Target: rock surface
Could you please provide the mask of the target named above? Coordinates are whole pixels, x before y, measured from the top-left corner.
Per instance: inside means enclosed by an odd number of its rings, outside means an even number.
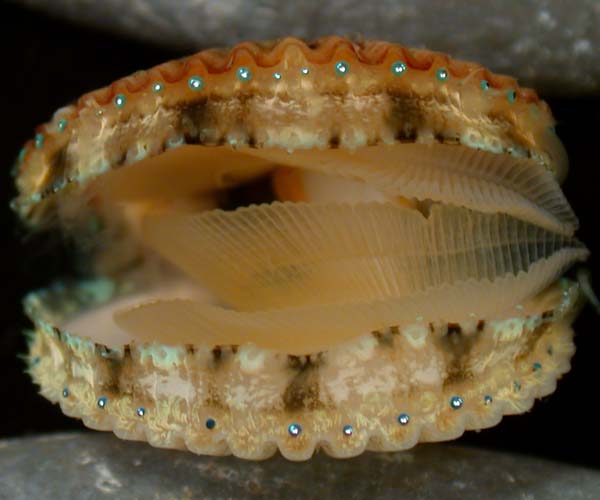
[[[121,499],[270,498],[396,498],[462,500],[471,498],[569,500],[595,498],[600,490],[600,472],[519,455],[451,445],[422,445],[408,452],[389,454],[367,453],[350,460],[334,460],[321,453],[308,462],[297,463],[289,462],[280,456],[261,462],[249,462],[231,457],[202,457],[185,452],[155,449],[146,444],[121,441],[112,435],[103,433],[69,433],[0,441],[0,498],[14,500],[38,498],[51,499],[94,499],[117,498]]]
[[[600,2],[593,0],[549,1],[545,0],[506,0],[494,2],[473,2],[469,0],[414,0],[371,2],[352,0],[305,0],[301,2],[282,2],[278,0],[180,0],[104,0],[100,2],[89,0],[21,0],[21,3],[82,23],[116,31],[161,44],[179,47],[186,51],[218,45],[229,45],[248,39],[269,39],[289,35],[310,38],[331,34],[350,35],[359,33],[364,37],[377,38],[449,53],[456,57],[477,61],[497,72],[510,74],[519,78],[522,83],[540,90],[545,94],[600,94]]]

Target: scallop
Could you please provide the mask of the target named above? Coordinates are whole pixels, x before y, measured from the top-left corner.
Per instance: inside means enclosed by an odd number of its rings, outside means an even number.
[[[336,457],[350,457],[367,450],[387,451],[407,449],[421,442],[454,439],[465,431],[493,426],[505,415],[527,411],[536,399],[551,393],[574,353],[572,322],[582,301],[578,284],[563,276],[572,265],[589,257],[586,247],[574,236],[579,223],[560,187],[568,166],[549,108],[532,90],[519,87],[513,79],[491,73],[478,64],[454,60],[445,55],[384,42],[328,37],[309,44],[294,38],[238,45],[230,50],[209,50],[129,76],[61,108],[24,148],[19,160],[14,209],[31,230],[57,230],[74,239],[89,262],[88,273],[72,284],[57,282],[25,297],[26,311],[34,325],[29,344],[29,370],[42,395],[91,428],[112,431],[119,437],[197,453],[263,459],[278,451],[291,460],[306,460],[319,448]]]

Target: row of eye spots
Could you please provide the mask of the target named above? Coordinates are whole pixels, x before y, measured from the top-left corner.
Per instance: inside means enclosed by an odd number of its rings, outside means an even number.
[[[291,437],[298,437],[303,431],[302,426],[298,423],[290,423],[287,429],[288,433]],[[464,399],[460,396],[456,395],[451,398],[449,402],[450,407],[454,410],[460,410],[464,405]],[[400,413],[397,418],[398,425],[407,426],[411,421],[410,415],[406,413]],[[341,431],[344,435],[349,437],[354,434],[354,429],[352,425],[347,424],[342,427]],[[104,410],[108,404],[108,397],[102,396],[97,399],[97,407]],[[216,419],[209,418],[205,421],[205,425],[208,430],[212,430],[216,428],[217,424]],[[493,398],[490,394],[483,396],[483,405],[490,406],[493,402]],[[147,412],[145,408],[140,406],[136,410],[136,415],[141,418],[145,416]],[[542,365],[538,362],[534,362],[532,366],[533,370],[537,372],[541,371]],[[70,398],[70,393],[69,388],[65,387],[62,392],[63,398]],[[515,381],[513,387],[515,391],[520,391],[521,385],[520,381]]]
[[[402,61],[396,61],[389,66],[392,74],[398,77],[405,75],[408,71],[408,66]],[[188,85],[191,90],[196,91],[201,91],[204,87],[204,79],[200,76],[195,75],[188,78]],[[349,63],[345,61],[339,61],[334,64],[334,70],[337,75],[342,77],[348,75],[351,71]],[[239,67],[236,71],[236,75],[239,81],[244,82],[249,82],[253,76],[249,67]],[[441,82],[447,82],[450,78],[450,73],[446,68],[442,67],[436,70],[436,79]],[[125,107],[127,103],[127,97],[123,94],[118,94],[113,98],[113,103],[116,108],[121,109]],[[165,84],[161,82],[154,82],[151,87],[153,93],[160,94],[164,90]],[[36,149],[42,148],[44,143],[44,135],[40,133],[34,137],[34,145]],[[510,103],[514,103],[517,98],[516,90],[511,89],[506,92],[507,99]],[[60,133],[67,129],[68,121],[65,119],[60,119],[57,124],[57,128]],[[480,87],[482,91],[488,91],[490,88],[490,83],[484,79],[480,81]],[[299,72],[304,76],[310,75],[310,68],[304,66]],[[274,80],[278,81],[283,78],[282,72],[274,72],[273,75]],[[19,153],[19,161],[22,161],[25,154],[25,148]]]
[[[395,61],[390,67],[392,74],[399,77],[407,73],[408,67],[403,61]],[[188,85],[191,90],[196,91],[201,91],[204,87],[204,79],[196,75],[188,78]],[[236,71],[237,79],[242,82],[249,82],[253,76],[249,67],[239,67]],[[345,61],[337,61],[334,66],[335,73],[339,76],[347,76],[350,72],[350,65]],[[448,70],[442,67],[436,71],[436,79],[443,82],[450,80],[450,74]],[[117,94],[113,101],[116,108],[123,108],[126,104],[127,100],[125,94]],[[155,82],[152,86],[153,93],[161,93],[164,89],[164,84],[160,82]],[[516,90],[510,89],[506,94],[509,102],[515,102],[517,98]],[[480,81],[480,87],[484,92],[490,89],[490,83],[485,79]],[[310,68],[304,66],[299,72],[304,76],[310,75]],[[280,72],[274,72],[272,76],[277,81],[281,80],[284,75]]]

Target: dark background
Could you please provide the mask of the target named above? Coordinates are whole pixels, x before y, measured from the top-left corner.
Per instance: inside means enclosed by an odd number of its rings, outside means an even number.
[[[34,126],[49,119],[55,110],[86,92],[105,85],[122,76],[185,54],[76,26],[37,14],[16,6],[0,4],[0,95],[2,99],[0,128],[2,144],[0,159],[4,174],[0,196],[1,259],[0,278],[0,438],[72,429],[85,429],[80,422],[63,416],[58,406],[54,406],[37,394],[37,389],[24,372],[24,363],[18,356],[26,351],[22,333],[29,325],[21,310],[21,299],[28,290],[45,286],[72,266],[58,236],[28,235],[18,224],[7,205],[15,193],[10,169],[23,142],[32,137]],[[587,306],[575,324],[577,351],[572,362],[572,370],[560,382],[554,394],[538,402],[532,411],[524,415],[505,417],[497,427],[476,433],[471,431],[458,441],[464,444],[508,450],[600,468],[600,415],[597,410],[600,355],[599,317]],[[586,243],[594,256],[600,253],[598,231],[600,194],[597,171],[600,167],[600,97],[564,98],[544,96],[549,103],[558,121],[557,132],[570,154],[571,172],[563,188],[581,222],[580,239]],[[600,284],[598,260],[593,257],[588,263]]]

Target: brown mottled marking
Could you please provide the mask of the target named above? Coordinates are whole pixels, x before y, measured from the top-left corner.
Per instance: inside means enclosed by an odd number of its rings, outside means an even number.
[[[448,372],[447,376],[444,381],[444,387],[450,386],[450,385],[463,382],[464,381],[473,378],[472,372],[464,366],[465,362],[457,359],[448,365]]]
[[[206,98],[178,106],[176,110],[176,114],[179,118],[179,124],[174,128],[184,136],[186,144],[203,144],[206,138],[203,135],[205,129],[211,129],[212,120],[209,112]]]
[[[374,331],[370,333],[372,333],[373,337],[377,340],[379,345],[383,347],[393,347],[393,335],[391,331],[385,332],[378,331]]]
[[[458,324],[450,322],[447,326],[447,334],[440,338],[443,349],[448,353],[449,359],[447,366],[448,374],[444,382],[445,386],[455,383],[461,382],[473,376],[469,368],[468,369],[470,353],[480,337],[481,330],[478,329],[474,336],[462,336],[462,327]]]
[[[392,108],[389,116],[389,120],[391,128],[396,131],[396,139],[401,140],[415,140],[419,129],[426,121],[424,114],[420,105],[416,102],[414,98],[408,97],[404,95],[396,95],[390,94],[392,101]]]
[[[65,146],[53,152],[50,161],[50,167],[48,171],[49,174],[46,179],[42,191],[46,193],[50,193],[54,191],[55,187],[59,185],[66,180],[66,173],[68,168],[67,147]]]
[[[128,345],[124,347],[121,363],[119,383],[119,389],[121,394],[131,394],[134,398],[138,397],[139,389],[136,389],[136,382],[138,379],[138,370],[132,358],[130,346]]]
[[[484,330],[485,326],[485,321],[483,320],[479,320],[476,326],[477,333],[478,332],[480,332]]]
[[[554,312],[553,310],[548,310],[543,312],[541,317],[543,321],[544,320],[550,320],[553,318]]]
[[[222,368],[225,364],[237,351],[239,346],[237,345],[217,345],[211,350],[212,358],[212,368],[217,369]]]
[[[186,351],[188,354],[193,356],[195,353],[195,349],[194,345],[190,344],[185,344],[185,347]]]
[[[246,143],[250,146],[256,144],[253,127],[248,122],[248,117],[252,116],[252,104],[258,96],[256,96],[251,93],[242,93],[237,95],[235,99],[238,105],[236,110],[237,112],[234,117],[233,124],[229,125],[228,129],[231,130],[241,131],[246,137]],[[222,117],[221,107],[219,105],[219,113]],[[252,144],[249,143],[250,137],[252,140]],[[210,102],[214,102],[213,98]]]
[[[532,353],[539,340],[547,331],[551,329],[552,323],[542,323],[531,332],[530,334],[526,335],[526,341],[520,350],[516,357],[516,361],[520,361]]]
[[[305,357],[288,356],[291,368],[298,372],[292,379],[285,390],[282,397],[285,411],[292,412],[307,409],[311,410],[319,408],[323,405],[319,400],[318,365],[312,362],[309,356],[306,357],[304,363],[301,359]]]
[[[127,159],[127,151],[121,151],[117,156],[115,162],[114,160],[114,164],[113,168],[119,168],[125,166]]]
[[[462,335],[462,327],[457,323],[448,323],[447,328],[447,335],[451,337],[458,336]]]
[[[124,348],[122,359],[114,351],[101,344],[95,344],[96,359],[98,363],[97,372],[98,376],[97,381],[97,390],[105,395],[117,395],[130,392],[129,387],[122,387],[122,381],[127,382],[123,376],[124,367],[131,362],[131,353],[128,345]]]
[[[333,134],[329,139],[329,145],[331,149],[335,149],[339,148],[340,142],[340,138],[338,134]]]
[[[301,371],[299,370],[305,369],[304,368],[308,361],[308,357],[304,356],[288,355],[287,359],[289,365],[291,369]]]
[[[224,359],[224,353],[222,347],[223,346],[215,346],[212,350],[211,352],[212,356],[212,361],[211,365],[213,369],[217,369],[221,367],[222,367]]]
[[[434,136],[435,141],[436,141],[439,143],[444,143],[449,142],[450,138],[445,137],[441,131],[435,131]],[[459,142],[455,139],[454,137],[454,142]]]

